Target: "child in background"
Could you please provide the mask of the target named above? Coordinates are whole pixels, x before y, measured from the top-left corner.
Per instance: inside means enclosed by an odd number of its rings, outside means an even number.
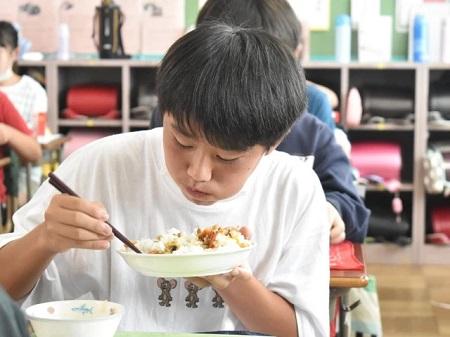
[[[332,243],[338,243],[346,239],[355,242],[363,242],[367,232],[369,217],[370,213],[359,196],[353,183],[352,170],[346,155],[336,142],[333,132],[317,119],[308,114],[303,114],[296,122],[277,149],[291,154],[313,158],[313,168],[319,177],[326,195],[331,230],[330,237]],[[210,21],[223,21],[235,25],[262,29],[281,40],[292,52],[296,57],[300,57],[302,48],[301,26],[294,12],[286,0],[209,0],[203,6],[197,19],[197,25]],[[328,105],[327,110],[331,110],[326,98],[315,88],[311,89],[312,83],[306,86],[309,101],[308,113],[312,107]],[[155,111],[152,116],[151,127],[157,127],[163,125],[160,111]],[[320,107],[315,110],[316,117],[321,117],[318,112],[323,109]]]
[[[5,155],[5,146],[7,146],[16,152],[22,160],[26,162],[38,160],[41,156],[41,150],[40,146],[32,136],[32,131],[27,126],[23,119],[19,114],[12,104],[4,94],[0,92],[0,158]],[[2,208],[5,207],[7,191],[4,182],[4,175],[3,168],[0,168],[0,201]],[[6,219],[2,219],[4,223]]]
[[[163,128],[115,135],[93,142],[69,156],[55,173],[85,200],[59,194],[48,182],[44,182],[30,202],[14,215],[16,233],[0,236],[0,282],[14,299],[22,299],[25,305],[52,300],[92,297],[122,303],[126,309],[120,326],[124,330],[196,332],[226,330],[249,330],[284,337],[307,336],[329,337],[329,229],[326,216],[324,195],[317,177],[308,165],[296,157],[273,150],[306,107],[304,76],[289,50],[270,34],[254,29],[245,29],[224,24],[202,25],[176,41],[164,58],[158,73],[158,100],[164,117]],[[205,277],[195,281],[209,286],[198,289],[198,308],[186,305],[186,280],[147,277],[133,272],[115,251],[123,245],[116,240],[112,241],[111,228],[104,223],[108,219],[130,239],[155,237],[173,227],[183,232],[192,232],[197,226],[222,225],[246,225],[256,245],[248,261],[249,268],[237,267],[230,273]],[[170,291],[169,303],[160,303],[161,291]],[[169,281],[170,289],[160,288]],[[216,304],[219,297],[224,306]]]
[[[34,79],[26,75],[21,76],[13,72],[13,66],[16,61],[19,52],[18,47],[18,35],[17,31],[12,24],[6,21],[0,21],[0,91],[4,92],[22,116],[30,129],[35,130],[38,116],[39,113],[47,113],[48,107],[48,102],[46,93],[43,87]]]
[[[5,21],[0,21],[0,91],[7,95],[9,99],[23,118],[27,124],[29,129],[33,130],[35,137],[42,127],[40,119],[46,120],[46,116],[48,108],[48,102],[46,93],[43,87],[35,80],[29,76],[25,75],[20,76],[13,71],[13,66],[17,59],[19,53],[18,44],[18,33],[14,26],[9,22]],[[39,166],[33,166],[30,170],[30,193],[33,194],[37,189],[41,182],[42,171]],[[27,174],[25,168],[20,170],[19,189],[19,205],[25,203],[27,194],[26,187]]]

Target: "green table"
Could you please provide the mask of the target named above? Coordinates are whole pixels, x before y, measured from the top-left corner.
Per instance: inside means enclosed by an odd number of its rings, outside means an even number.
[[[234,336],[238,336],[242,337],[242,335],[209,334],[187,333],[172,333],[152,332],[117,332],[114,337],[219,337]]]

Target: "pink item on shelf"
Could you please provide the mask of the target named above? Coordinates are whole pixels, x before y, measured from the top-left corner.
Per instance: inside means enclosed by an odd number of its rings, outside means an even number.
[[[370,141],[365,142],[361,141],[352,143],[351,154],[351,164],[358,170],[361,177],[365,177],[375,175],[382,177],[384,181],[393,180],[401,181],[401,173],[402,165],[401,148],[399,144],[395,143]]]
[[[357,88],[353,87],[349,91],[347,99],[346,112],[346,127],[355,127],[359,126],[361,121],[362,115],[362,101],[361,96]]]
[[[399,196],[395,196],[392,200],[392,209],[395,214],[399,214],[402,213],[403,209],[403,204],[402,200]]]
[[[106,131],[92,130],[72,130],[66,135],[69,137],[69,141],[66,142],[64,146],[63,159],[67,158],[70,154],[83,146],[88,144],[96,140],[114,134]]]

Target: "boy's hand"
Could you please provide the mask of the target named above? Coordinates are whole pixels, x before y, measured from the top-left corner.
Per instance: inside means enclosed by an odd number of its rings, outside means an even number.
[[[248,265],[244,266],[235,267],[231,272],[225,274],[213,275],[202,277],[187,278],[189,280],[200,288],[211,286],[217,290],[221,290],[227,288],[233,281],[238,280],[249,280],[252,276],[251,268]],[[250,231],[247,227],[243,227],[239,230],[245,238],[249,239],[251,235]]]
[[[327,207],[328,215],[330,223],[330,238],[331,244],[336,244],[341,242],[345,240],[345,225],[340,215],[333,205],[329,202],[327,200]]]
[[[57,194],[52,199],[44,215],[44,222],[41,224],[43,244],[54,253],[63,252],[71,248],[98,249],[108,249],[113,236],[112,230],[104,221],[108,220],[108,215],[104,207],[100,204],[64,194]]]

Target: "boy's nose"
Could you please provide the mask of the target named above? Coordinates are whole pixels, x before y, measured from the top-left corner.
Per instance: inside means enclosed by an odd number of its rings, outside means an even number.
[[[207,182],[211,180],[212,174],[212,170],[210,162],[206,156],[193,156],[192,160],[189,165],[187,173],[194,181],[199,182]]]

